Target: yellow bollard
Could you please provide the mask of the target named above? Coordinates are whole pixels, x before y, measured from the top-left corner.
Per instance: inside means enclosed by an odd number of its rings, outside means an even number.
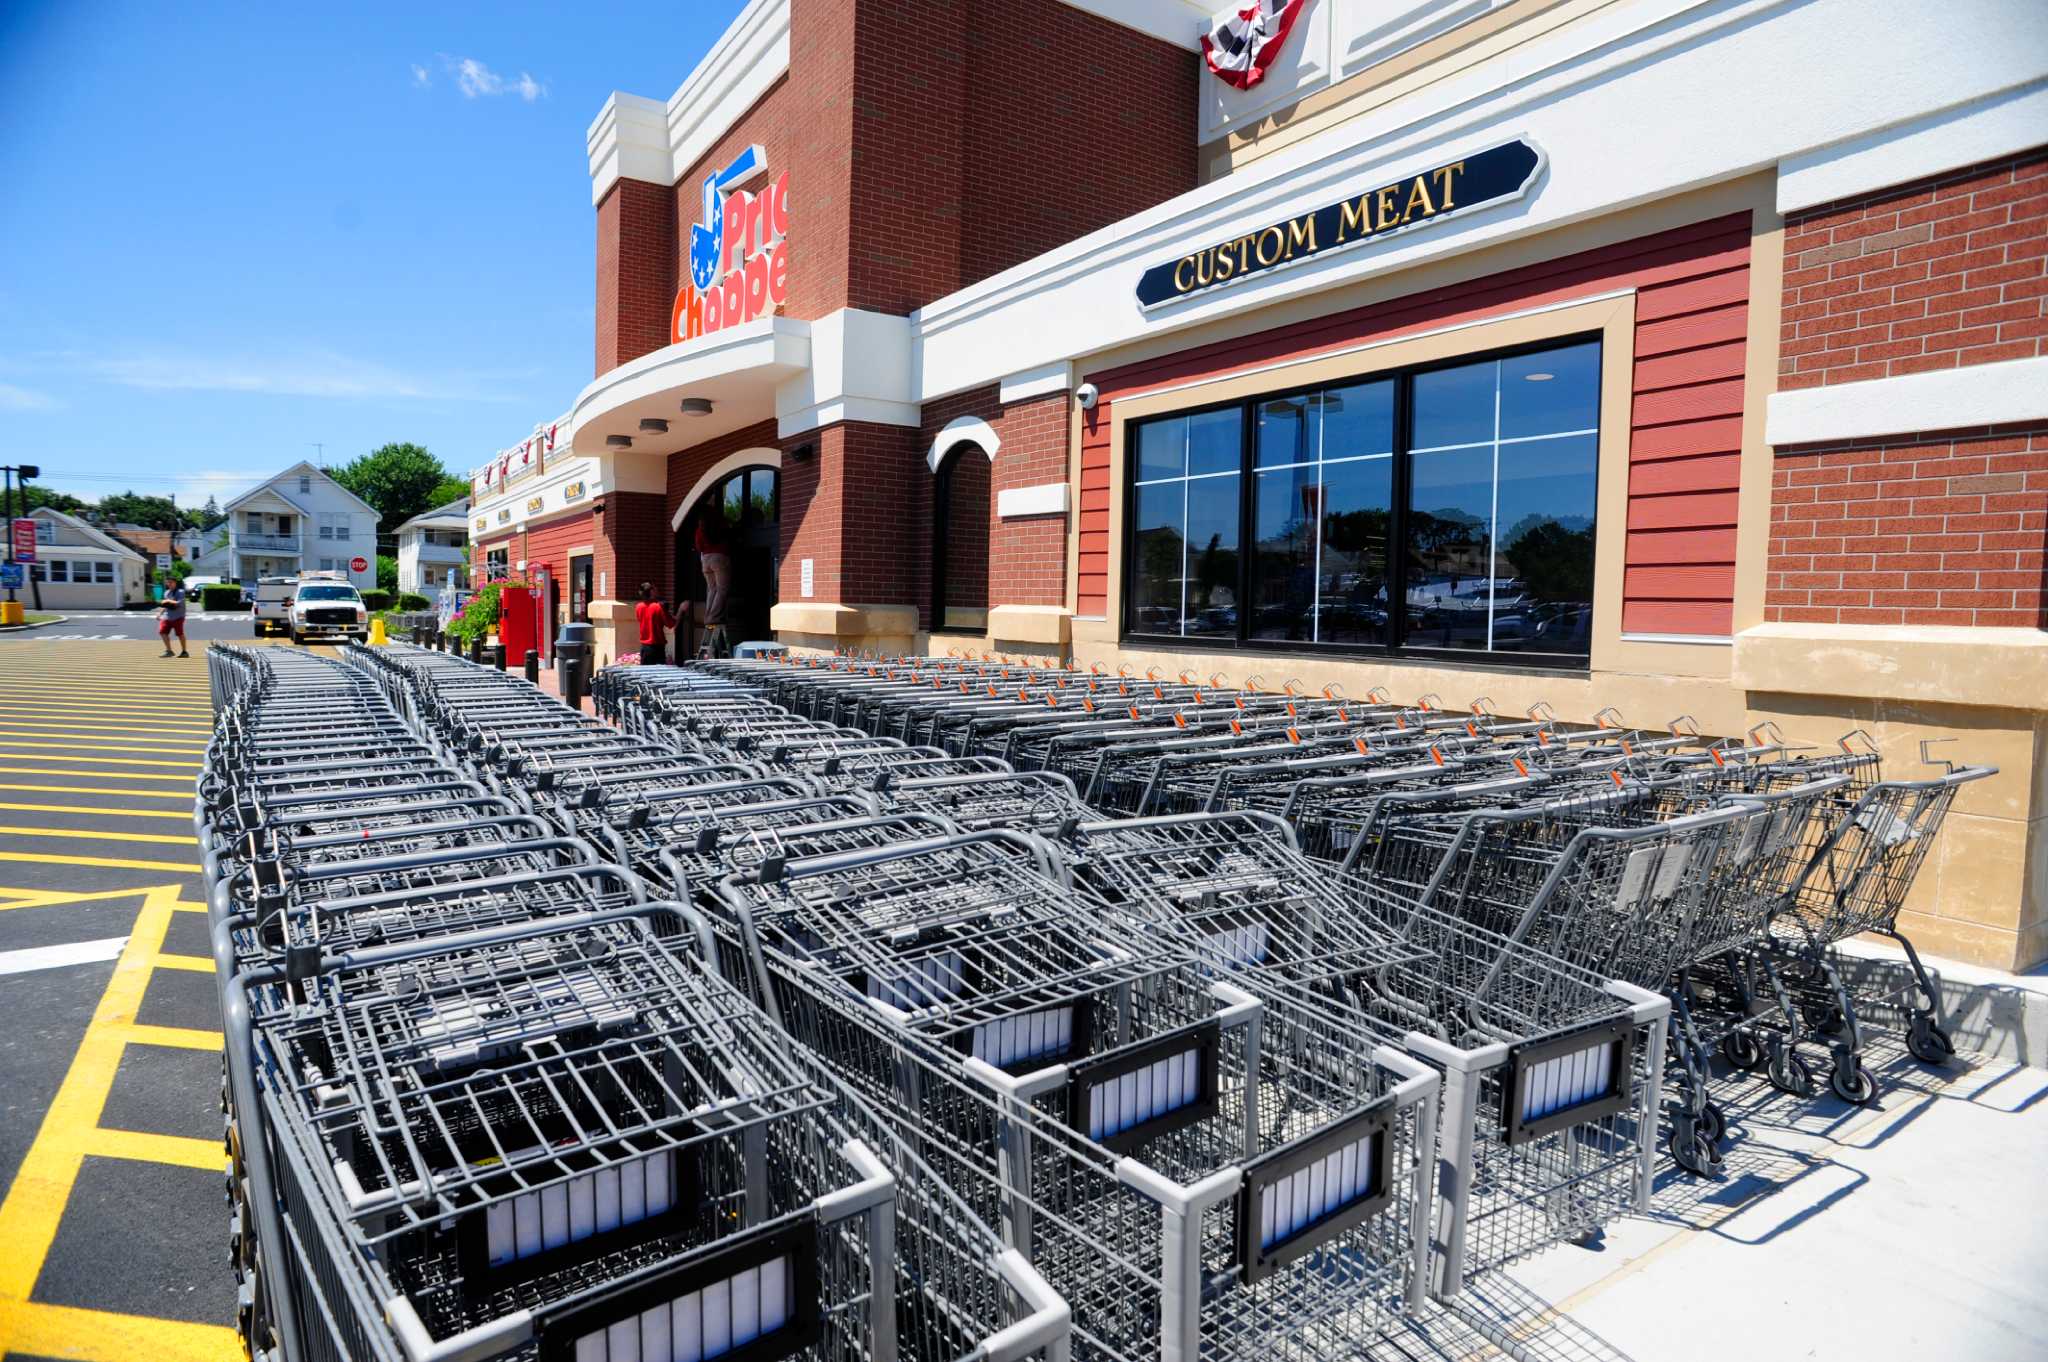
[[[25,623],[25,609],[20,601],[0,601],[0,626],[17,626]]]
[[[384,646],[388,644],[388,639],[384,620],[380,618],[373,618],[371,622],[368,642],[372,646]]]

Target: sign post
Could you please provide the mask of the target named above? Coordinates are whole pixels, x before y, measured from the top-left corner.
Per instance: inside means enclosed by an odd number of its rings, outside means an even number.
[[[368,562],[363,556],[357,555],[350,560],[350,570],[354,573],[362,573],[368,570]]]

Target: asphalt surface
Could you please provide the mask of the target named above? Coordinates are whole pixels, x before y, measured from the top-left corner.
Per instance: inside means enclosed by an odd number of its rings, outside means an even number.
[[[0,636],[0,1189],[0,1355],[89,1359],[234,1359],[244,1355],[234,1331],[219,1087],[220,1028],[191,817],[194,785],[211,723],[203,639],[247,637],[247,619],[194,619],[190,660],[160,658],[151,615],[86,618]],[[64,637],[114,634],[121,642]]]
[[[0,646],[13,642],[56,644],[157,639],[155,611],[47,611],[64,616],[63,621],[18,631],[0,632]],[[245,641],[253,638],[253,622],[247,613],[204,615],[195,610],[187,613],[187,641]]]

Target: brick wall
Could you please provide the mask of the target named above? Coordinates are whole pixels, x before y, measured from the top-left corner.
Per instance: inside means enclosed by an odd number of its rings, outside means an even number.
[[[1791,622],[2048,627],[2048,425],[1913,435],[1836,446],[1780,450],[1774,470],[1765,618]]]
[[[593,579],[593,598],[634,601],[641,581],[651,582],[663,599],[673,599],[667,586],[672,567],[671,543],[665,512],[665,497],[658,493],[613,491],[601,499],[602,512],[594,523],[596,555],[594,570],[603,580]]]
[[[991,468],[987,546],[988,605],[1065,605],[1068,515],[1056,514],[1004,519],[997,515],[996,504],[1001,491],[1068,481],[1069,395],[1060,392],[1002,407],[997,386],[993,385],[925,404],[919,448],[927,451],[945,426],[966,415],[987,420],[1001,445]],[[921,588],[920,606],[929,600],[928,575]]]
[[[1796,214],[1787,222],[1779,387],[1789,390],[2042,355],[2048,345],[2048,148]]]
[[[614,184],[597,208],[595,373],[599,376],[622,363],[667,344],[676,283],[675,258],[670,246],[676,234],[674,199],[665,188],[623,178]]]

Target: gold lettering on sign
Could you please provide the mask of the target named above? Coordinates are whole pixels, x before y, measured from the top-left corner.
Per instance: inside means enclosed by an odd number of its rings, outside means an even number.
[[[1384,231],[1391,225],[1399,221],[1395,204],[1395,199],[1398,194],[1398,186],[1389,184],[1376,192],[1377,226],[1375,230]]]
[[[1453,180],[1456,175],[1463,172],[1465,165],[1463,160],[1430,172],[1438,179],[1438,192],[1440,200],[1440,211],[1449,211],[1454,207]]]
[[[1344,202],[1340,207],[1340,219],[1336,240],[1337,244],[1343,244],[1354,232],[1361,237],[1369,233],[1371,229],[1370,220],[1369,195],[1361,195],[1357,200]]]
[[[1173,275],[1173,282],[1177,292],[1185,292],[1194,286],[1193,270],[1194,266],[1194,257],[1184,257],[1176,264]],[[1188,272],[1187,277],[1183,278],[1183,270]]]
[[[1315,253],[1318,249],[1315,230],[1316,224],[1314,215],[1310,214],[1295,219],[1288,224],[1289,238],[1287,252],[1290,259],[1298,248],[1309,253]]]
[[[1412,182],[1407,202],[1404,208],[1403,223],[1417,217],[1429,217],[1437,211],[1428,193],[1424,176],[1418,175]],[[1417,212],[1418,201],[1421,207],[1420,213]]]
[[[1279,261],[1285,244],[1285,234],[1280,227],[1269,227],[1260,232],[1257,239],[1256,248],[1258,263],[1263,267],[1271,266]],[[1270,255],[1268,249],[1269,241],[1271,246]]]

